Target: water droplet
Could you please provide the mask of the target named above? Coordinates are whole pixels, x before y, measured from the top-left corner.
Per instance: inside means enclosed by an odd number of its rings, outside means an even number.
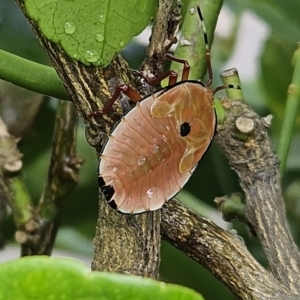
[[[142,157],[142,156],[138,158],[138,166],[142,166],[143,167],[145,172],[149,172],[151,169],[146,157]]]
[[[88,62],[95,63],[99,61],[100,59],[99,55],[97,51],[89,50],[88,49],[85,53],[85,58]]]
[[[138,165],[144,165],[146,162],[146,157],[139,157],[138,160]]]
[[[123,47],[125,43],[122,41],[119,43],[120,48],[121,47]]]
[[[162,135],[162,140],[165,142],[169,141],[168,140],[168,138],[164,135]]]
[[[151,188],[147,190],[146,193],[149,198],[152,198],[155,191],[153,191],[155,190]]]
[[[157,153],[159,150],[159,146],[157,145],[153,145],[152,150],[153,153]]]
[[[104,40],[104,34],[102,33],[97,33],[96,36],[96,40],[99,42],[103,42]]]
[[[73,34],[75,32],[76,28],[75,24],[72,22],[66,22],[64,26],[64,30],[66,34]]]
[[[164,157],[162,152],[161,151],[159,146],[155,144],[155,145],[152,146],[152,152],[155,154],[158,161],[158,162],[162,162],[164,161]]]
[[[99,15],[99,19],[100,23],[104,24],[105,22],[105,20],[104,15]]]

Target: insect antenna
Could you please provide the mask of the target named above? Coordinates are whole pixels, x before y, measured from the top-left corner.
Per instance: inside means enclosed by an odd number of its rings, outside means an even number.
[[[200,6],[197,5],[197,10],[199,18],[200,19],[203,32],[204,41],[205,45],[206,55],[206,60],[208,75],[208,80],[206,83],[206,88],[210,87],[213,81],[213,74],[211,61],[211,57],[209,45],[207,32],[206,27],[203,16],[201,11]],[[242,88],[238,85],[234,84],[227,84],[229,85],[224,85],[216,87],[213,91],[214,94],[219,91],[225,89],[240,89]]]
[[[204,41],[205,45],[206,53],[206,60],[208,75],[208,82],[207,80],[206,85],[207,89],[212,83],[213,79],[213,74],[211,62],[211,56],[209,47],[208,38],[206,27],[203,16],[201,11],[200,6],[197,5],[197,10],[199,18],[200,19],[203,32]]]

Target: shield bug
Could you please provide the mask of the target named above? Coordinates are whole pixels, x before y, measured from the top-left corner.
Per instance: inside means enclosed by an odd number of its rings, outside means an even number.
[[[90,115],[99,115],[107,113],[122,92],[137,104],[128,112],[123,117],[112,131],[102,150],[99,166],[99,186],[109,204],[120,212],[134,214],[158,209],[167,201],[176,195],[188,181],[199,161],[209,146],[214,135],[216,123],[216,117],[213,105],[213,96],[216,91],[225,87],[219,87],[213,91],[210,87],[212,80],[212,69],[207,34],[200,7],[196,7],[201,22],[206,49],[206,59],[209,78],[205,85],[201,81],[188,80],[189,72],[189,65],[187,61],[179,59],[167,54],[166,58],[183,64],[183,69],[181,81],[177,82],[177,74],[171,70],[152,82],[157,84],[164,78],[169,77],[169,86],[143,98],[135,91],[127,85],[122,85],[117,88],[114,94],[102,111],[95,112]]]

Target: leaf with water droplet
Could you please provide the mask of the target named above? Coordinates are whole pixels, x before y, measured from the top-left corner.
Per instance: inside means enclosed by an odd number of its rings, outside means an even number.
[[[74,0],[70,1],[62,0],[24,0],[27,11],[31,18],[37,22],[42,32],[47,38],[53,42],[59,43],[69,56],[87,65],[100,65],[104,67],[108,65],[113,58],[115,54],[121,52],[135,35],[139,34],[148,24],[155,11],[156,4],[156,0],[141,1],[139,0],[84,0]]]
[[[75,32],[76,28],[75,24],[72,22],[66,22],[64,26],[64,30],[66,34],[73,34]]]
[[[88,62],[93,63],[95,63],[99,61],[100,60],[100,56],[98,52],[95,50],[87,50],[85,53],[85,58]]]
[[[96,36],[96,40],[100,42],[103,42],[104,40],[104,34],[102,33],[97,33]]]

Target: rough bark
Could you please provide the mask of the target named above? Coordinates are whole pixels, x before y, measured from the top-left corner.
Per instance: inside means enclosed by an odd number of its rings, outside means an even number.
[[[240,184],[245,194],[246,213],[246,217],[261,242],[272,272],[275,278],[294,292],[300,293],[300,255],[297,247],[293,239],[287,222],[284,201],[282,197],[280,178],[278,169],[279,165],[278,159],[272,150],[270,142],[267,135],[267,131],[270,125],[267,118],[261,118],[249,108],[246,104],[241,101],[224,101],[223,104],[227,109],[227,115],[223,124],[219,125],[217,131],[216,140],[227,157],[231,166],[236,172],[240,179]],[[253,130],[246,135],[238,131],[236,123],[239,117],[244,117],[253,121],[254,125]]]
[[[273,299],[296,299],[296,296],[283,285],[281,284],[252,257],[242,240],[236,233],[228,232],[220,228],[211,221],[200,216],[174,199],[162,208],[162,217],[161,230],[163,238],[184,253],[208,269],[214,276],[220,280],[240,299]]]
[[[61,217],[63,212],[65,201],[65,195],[69,193],[75,187],[78,182],[78,176],[82,161],[76,154],[76,137],[77,131],[78,115],[74,104],[69,101],[60,101],[56,113],[55,126],[52,145],[51,158],[48,173],[48,177],[41,197],[39,203],[36,208],[31,202],[31,216],[29,220],[19,226],[16,236],[17,241],[21,244],[21,256],[36,255],[51,255],[54,243],[60,224]]]

